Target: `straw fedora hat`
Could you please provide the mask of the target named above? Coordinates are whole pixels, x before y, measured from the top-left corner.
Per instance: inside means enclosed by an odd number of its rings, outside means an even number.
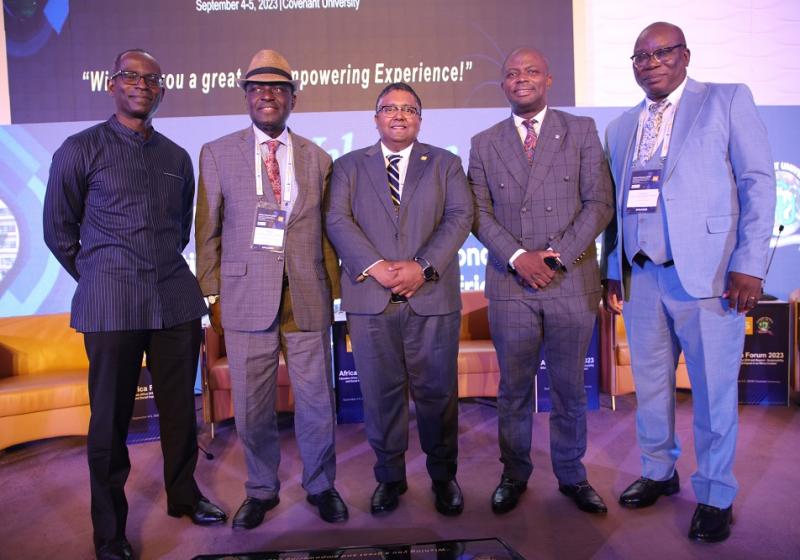
[[[296,91],[298,87],[298,82],[292,79],[292,70],[287,61],[281,54],[274,50],[268,49],[264,49],[257,52],[253,57],[243,78],[237,80],[239,87],[245,88],[248,82],[271,83],[290,83]]]

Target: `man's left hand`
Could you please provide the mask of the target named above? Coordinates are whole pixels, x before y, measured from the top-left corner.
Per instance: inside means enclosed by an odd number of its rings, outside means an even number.
[[[417,290],[424,284],[425,280],[421,265],[414,261],[394,261],[390,263],[390,270],[397,273],[396,283],[392,288],[393,293],[404,296],[408,298],[412,297]]]
[[[753,309],[757,304],[762,292],[762,281],[760,278],[738,272],[730,271],[728,277],[728,283],[726,291],[721,296],[728,299],[730,309],[735,309],[740,313],[745,313]]]

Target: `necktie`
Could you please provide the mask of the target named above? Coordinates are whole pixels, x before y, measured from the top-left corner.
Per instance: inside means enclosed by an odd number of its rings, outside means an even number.
[[[527,129],[527,134],[524,141],[524,149],[528,158],[529,163],[532,162],[535,148],[537,143],[538,137],[535,131],[534,125],[537,122],[536,119],[530,119],[528,120],[524,120],[523,123]]]
[[[280,170],[276,155],[277,150],[280,143],[278,140],[270,140],[264,143],[267,145],[267,153],[264,161],[266,168],[268,177],[271,184],[272,190],[275,197],[276,203],[281,204],[281,185]]]
[[[397,154],[393,154],[388,156],[389,163],[387,167],[388,181],[391,199],[396,207],[400,205],[400,190],[399,171],[398,166],[402,156]]]
[[[648,109],[649,113],[643,127],[638,153],[638,164],[643,165],[652,157],[657,145],[658,134],[662,123],[664,113],[670,104],[666,98],[658,102],[651,104]]]

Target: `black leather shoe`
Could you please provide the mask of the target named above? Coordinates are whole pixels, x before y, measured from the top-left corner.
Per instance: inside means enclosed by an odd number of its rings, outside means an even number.
[[[203,526],[207,525],[222,524],[227,520],[227,516],[223,510],[209,501],[206,497],[201,495],[194,506],[168,506],[168,515],[174,517],[189,516],[194,524]]]
[[[585,480],[573,485],[559,485],[559,491],[573,500],[580,510],[590,513],[607,513],[607,508],[603,500],[600,496],[588,482],[589,481]]]
[[[399,501],[399,496],[403,494],[407,491],[407,482],[405,480],[390,482],[383,482],[379,483],[374,492],[371,499],[371,513],[374,514],[389,512],[397,508]]]
[[[435,506],[437,511],[442,514],[448,516],[456,516],[462,513],[463,509],[463,495],[459,485],[455,479],[449,480],[434,480],[432,483],[432,488],[435,495]]]
[[[313,505],[318,506],[320,517],[325,521],[331,523],[338,523],[347,521],[349,516],[347,507],[338,493],[335,488],[332,488],[317,494],[307,496],[307,501]]]
[[[527,482],[523,481],[515,480],[503,475],[499,484],[495,490],[492,497],[492,510],[496,513],[505,513],[514,509],[517,505],[520,497],[527,487]]]
[[[711,543],[725,541],[730,535],[730,526],[732,522],[732,506],[723,509],[703,504],[698,504],[695,511],[690,525],[689,538],[698,541]]]
[[[95,542],[96,560],[133,560],[133,553],[131,545],[125,537],[121,539],[102,542],[102,541]]]
[[[654,504],[661,495],[668,496],[680,492],[680,483],[678,473],[676,470],[670,479],[663,481],[658,481],[643,477],[640,478],[630,485],[621,495],[619,499],[620,505],[630,508],[642,508],[650,506]]]
[[[263,500],[252,497],[247,497],[240,506],[235,515],[232,522],[232,528],[236,530],[241,529],[252,529],[260,525],[263,521],[266,512],[277,506],[280,500],[278,496],[269,499]]]

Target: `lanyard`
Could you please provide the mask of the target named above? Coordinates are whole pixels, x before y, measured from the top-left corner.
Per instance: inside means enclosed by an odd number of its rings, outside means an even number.
[[[291,201],[291,189],[294,176],[293,167],[293,148],[291,136],[288,133],[286,147],[286,173],[282,173],[284,185],[282,189],[282,196],[284,204],[288,205]],[[260,145],[257,139],[255,141],[255,175],[256,191],[258,196],[262,197],[264,193],[262,178],[262,158]]]

